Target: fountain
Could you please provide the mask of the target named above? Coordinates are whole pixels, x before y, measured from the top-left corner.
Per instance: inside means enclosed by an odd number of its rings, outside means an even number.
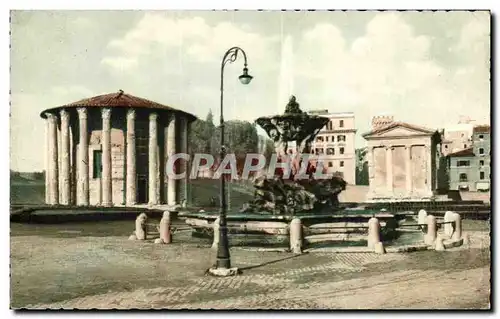
[[[316,160],[315,156],[311,154],[311,143],[319,132],[328,122],[328,118],[308,114],[302,111],[295,96],[291,96],[283,114],[270,117],[261,117],[256,120],[257,124],[265,130],[274,143],[277,157],[279,162],[283,163],[287,162],[290,168],[290,174],[284,169],[277,169],[272,176],[262,176],[255,181],[255,199],[242,209],[241,213],[256,213],[280,215],[288,215],[314,213],[330,213],[338,209],[338,195],[346,186],[346,182],[338,176],[325,176],[321,168],[321,162]],[[290,144],[296,145],[293,150]]]

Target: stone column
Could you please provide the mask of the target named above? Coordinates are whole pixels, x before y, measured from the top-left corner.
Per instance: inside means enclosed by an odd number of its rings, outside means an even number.
[[[131,109],[127,111],[127,134],[126,141],[127,145],[126,164],[127,169],[126,176],[126,202],[127,206],[134,206],[137,202],[137,193],[136,189],[137,185],[136,157],[136,151],[135,128],[135,110]]]
[[[176,153],[176,118],[173,114],[168,126],[167,137],[167,148],[166,153],[168,158]],[[167,205],[175,205],[176,203],[177,192],[176,185],[176,180],[170,177],[167,177],[168,184],[167,189]]]
[[[77,205],[84,206],[89,206],[89,165],[88,142],[88,122],[87,124],[88,117],[87,108],[78,108],[79,126],[79,141],[78,148],[77,169],[78,173],[77,200]]]
[[[426,185],[428,196],[432,196],[433,192],[432,173],[432,161],[431,148],[430,144],[425,146],[426,166]]]
[[[411,150],[411,146],[406,146],[405,148],[406,154],[405,167],[406,183],[406,187],[407,195],[410,197],[412,194],[412,187],[413,189],[412,182],[412,177],[413,179],[412,172],[412,168],[411,170],[412,165]]]
[[[54,205],[59,204],[59,194],[58,181],[59,177],[58,170],[58,153],[57,130],[57,118],[55,115],[48,113],[47,116],[49,123],[49,164],[48,168],[49,176],[49,204]]]
[[[66,205],[70,205],[70,194],[71,190],[70,175],[70,150],[69,117],[69,113],[64,109],[60,111],[61,123],[61,176],[62,174],[61,182],[61,204]]]
[[[149,148],[148,146],[149,153],[148,157],[149,167],[148,175],[149,179],[148,185],[149,197],[148,195],[150,205],[154,205],[159,203],[158,198],[157,184],[158,174],[158,160],[157,162],[158,154],[157,121],[158,115],[155,113],[151,113],[149,116]]]
[[[103,108],[102,111],[102,176],[101,180],[102,190],[102,206],[112,206],[112,181],[111,158],[111,108]]]
[[[49,150],[50,140],[50,122],[48,118],[48,116],[45,121],[45,202],[46,204],[50,204],[50,179],[49,172],[50,154]]]
[[[179,161],[179,172],[182,173],[186,172],[186,176],[179,180],[178,198],[178,202],[183,203],[185,199],[187,202],[187,184],[189,176],[187,170],[188,166],[186,161],[183,159]],[[188,139],[187,141],[188,136],[187,119],[183,117],[179,119],[179,131],[180,135],[178,140],[179,144],[179,153],[188,153]]]
[[[393,148],[391,147],[386,147],[386,179],[387,195],[390,197],[394,196],[393,195],[393,163],[392,158]]]

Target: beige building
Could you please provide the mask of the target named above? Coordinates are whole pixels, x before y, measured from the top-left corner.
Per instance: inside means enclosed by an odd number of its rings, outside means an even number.
[[[153,205],[165,203],[171,205],[179,203],[184,199],[188,199],[188,187],[187,178],[179,180],[168,178],[166,170],[169,156],[176,153],[188,153],[188,140],[190,123],[196,119],[193,115],[161,104],[120,92],[93,97],[62,106],[45,110],[40,114],[46,123],[46,203],[54,205],[77,205],[81,206],[96,205],[100,206],[148,204]],[[186,171],[189,163],[179,159],[175,169],[177,173]]]
[[[474,125],[469,123],[458,123],[460,124],[450,125],[444,128],[441,133],[442,137],[442,141],[441,152],[443,156],[447,156],[449,154],[461,151],[472,147],[472,134]]]
[[[440,135],[437,131],[401,122],[394,122],[392,117],[382,116],[373,118],[371,131],[362,135],[367,141],[367,156],[369,171],[369,186],[368,201],[417,200],[431,200],[434,196],[434,192],[437,188],[437,152],[440,141]]]
[[[328,110],[316,110],[308,112],[309,114],[322,116],[330,119],[326,126],[320,131],[311,147],[315,152],[323,160],[323,164],[329,174],[338,173],[350,186],[355,184],[356,159],[355,150],[355,134],[356,134],[354,113],[329,113]]]

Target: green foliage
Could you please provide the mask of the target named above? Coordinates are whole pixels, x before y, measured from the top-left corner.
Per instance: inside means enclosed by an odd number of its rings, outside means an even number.
[[[367,153],[367,149],[365,148],[355,149],[356,159],[356,170],[355,181],[356,185],[369,185],[368,168],[368,164],[366,158]]]
[[[234,120],[225,122],[225,144],[229,152],[236,154],[237,157],[244,157],[249,153],[256,153],[258,150],[258,136],[255,124],[245,121]],[[199,119],[191,124],[190,144],[192,153],[204,153],[211,154],[216,158],[220,149],[220,127],[216,127],[213,122],[213,115],[210,110],[205,121]]]

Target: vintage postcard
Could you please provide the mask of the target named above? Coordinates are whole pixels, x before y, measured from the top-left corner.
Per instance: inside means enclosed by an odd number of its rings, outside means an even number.
[[[492,17],[490,11],[284,11],[112,11],[13,10],[10,15],[11,70],[10,79],[10,308],[15,309],[229,309],[246,310],[401,309],[490,309],[492,148],[490,62]]]

